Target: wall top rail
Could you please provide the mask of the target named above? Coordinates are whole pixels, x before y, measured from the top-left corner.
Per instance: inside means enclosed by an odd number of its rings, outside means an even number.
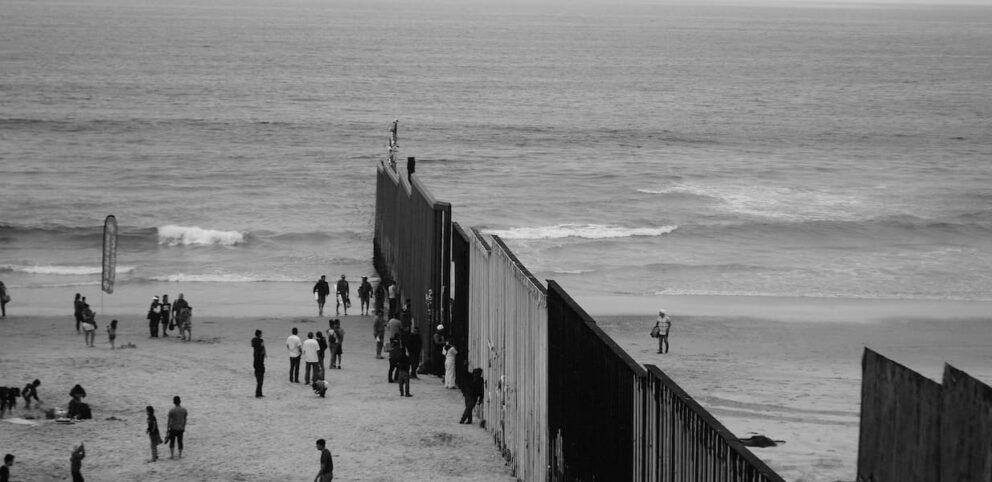
[[[547,292],[556,292],[571,309],[574,310],[585,323],[597,336],[602,341],[634,372],[637,377],[642,378],[647,377],[647,372],[642,366],[632,359],[628,353],[622,348],[607,334],[602,330],[591,316],[554,280],[547,280]]]
[[[472,226],[471,230],[475,237],[487,252],[491,252],[492,247],[484,234],[476,228]]]
[[[539,289],[542,295],[546,297],[547,295],[547,290],[543,284],[538,280],[532,274],[520,261],[507,246],[499,236],[492,235],[493,242],[497,246],[508,256],[515,266],[528,280],[532,285]]]
[[[435,210],[446,209],[450,209],[451,205],[450,202],[442,201],[438,201],[427,187],[423,183],[416,174],[408,176],[402,176],[399,170],[394,171],[393,169],[387,167],[380,162],[376,169],[381,173],[385,173],[391,180],[395,184],[403,187],[409,197],[415,188]]]
[[[759,472],[767,480],[773,482],[786,482],[782,478],[742,444],[736,436],[703,407],[691,396],[658,367],[652,364],[646,364],[646,368],[650,378],[658,379],[679,399],[711,428],[736,452]]]

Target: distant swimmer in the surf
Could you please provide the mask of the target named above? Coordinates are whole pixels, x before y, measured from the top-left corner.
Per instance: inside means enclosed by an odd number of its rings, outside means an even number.
[[[655,326],[651,329],[651,336],[658,339],[658,354],[667,354],[669,350],[669,334],[672,323],[671,318],[666,314],[664,310],[660,310]]]

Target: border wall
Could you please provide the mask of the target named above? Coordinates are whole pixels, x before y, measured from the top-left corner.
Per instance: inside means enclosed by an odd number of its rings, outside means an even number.
[[[397,281],[401,298],[409,298],[435,374],[442,374],[443,361],[430,339],[438,322],[446,325],[450,337],[462,351],[458,358],[459,380],[472,368],[482,367],[486,376],[485,398],[480,411],[495,442],[519,481],[580,480],[779,482],[783,480],[739,443],[737,439],[657,367],[641,367],[552,279],[546,289],[513,254],[498,236],[485,235],[474,229],[470,233],[451,221],[451,205],[434,199],[414,174],[404,178],[399,172],[380,164],[377,173],[374,264],[382,279]],[[424,296],[429,290],[434,296],[428,303]],[[450,290],[453,275],[456,286]]]
[[[912,482],[987,482],[992,480],[992,388],[949,365],[945,365],[942,385],[871,350],[866,348],[862,359],[863,375],[858,460],[858,481],[885,482],[889,481]]]
[[[469,368],[482,367],[488,380],[485,399],[482,409],[484,418],[497,446],[520,480],[540,482],[546,480],[547,467],[548,373],[548,357],[547,292],[497,236],[488,237],[472,228],[470,263],[471,269],[469,297]]]
[[[399,172],[380,164],[377,170],[376,204],[373,246],[373,264],[382,279],[394,281],[398,284],[400,301],[411,298],[411,312],[422,336],[430,336],[438,323],[447,324],[450,317],[447,301],[449,297],[451,253],[450,247],[451,231],[451,207],[449,203],[437,201],[421,183],[415,174],[404,176]],[[430,367],[435,374],[443,370],[443,363],[429,342],[424,342],[423,366]]]

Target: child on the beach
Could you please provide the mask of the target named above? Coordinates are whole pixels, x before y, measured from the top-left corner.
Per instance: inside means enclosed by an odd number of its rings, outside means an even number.
[[[25,408],[28,409],[30,408],[31,400],[32,398],[37,402],[36,405],[40,405],[40,400],[37,391],[37,387],[41,384],[40,380],[36,379],[34,381],[26,385],[24,389],[20,392],[25,401]]]
[[[110,345],[112,350],[115,349],[115,343],[117,326],[118,320],[114,319],[107,328],[108,336]]]
[[[147,427],[146,432],[150,438],[151,453],[152,457],[148,462],[154,462],[158,460],[158,452],[157,445],[162,444],[163,440],[161,437],[160,431],[157,424],[157,420],[154,414],[154,408],[151,406],[146,406],[147,422]]]

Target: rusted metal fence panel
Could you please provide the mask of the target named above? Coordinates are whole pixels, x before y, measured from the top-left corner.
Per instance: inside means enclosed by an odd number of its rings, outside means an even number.
[[[485,371],[487,380],[485,401],[482,411],[486,426],[519,480],[544,482],[547,476],[547,373],[547,321],[546,290],[529,272],[498,237],[484,235],[474,229],[471,236],[469,306],[469,369],[480,367]]]
[[[866,348],[864,353],[858,462],[858,480],[881,482],[891,481],[910,482],[934,482],[940,480],[940,451],[942,402],[941,385]]]
[[[548,429],[551,440],[550,455],[550,479],[554,481],[634,481],[643,479],[643,452],[640,445],[644,439],[643,406],[645,393],[646,371],[597,326],[595,322],[556,282],[548,280]]]
[[[447,290],[450,285],[450,240],[451,207],[449,203],[436,201],[431,193],[421,184],[416,175],[404,176],[399,172],[380,164],[377,171],[376,207],[373,246],[375,267],[381,278],[395,280],[400,292],[400,299],[410,298],[412,314],[424,340],[422,358],[438,374],[443,368],[443,360],[432,350],[429,338],[439,322],[447,325],[450,317]]]
[[[992,482],[992,388],[950,365],[945,365],[943,380],[943,409],[940,424],[941,434],[939,440],[941,468],[941,481],[970,482]]]
[[[684,481],[715,482],[783,482],[785,481],[738,441],[736,437],[670,378],[655,365],[647,365],[648,388],[645,419],[647,424],[644,437],[645,459],[644,480],[669,482]]]

